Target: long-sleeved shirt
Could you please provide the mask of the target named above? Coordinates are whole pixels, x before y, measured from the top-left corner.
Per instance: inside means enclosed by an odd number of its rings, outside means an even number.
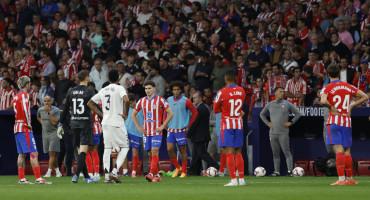
[[[90,73],[90,81],[95,83],[96,87],[96,90],[99,91],[102,87],[103,84],[108,81],[107,75],[107,71],[102,68],[101,72],[99,72],[96,70],[92,70]]]
[[[272,127],[270,129],[270,135],[274,135],[289,134],[289,128],[282,127],[284,123],[289,121],[289,112],[291,112],[295,114],[294,118],[291,121],[294,125],[302,115],[299,111],[298,108],[289,102],[285,100],[275,100],[266,105],[266,107],[260,112],[260,117],[265,124],[268,125],[269,121],[268,122],[266,115],[268,111],[270,114],[270,119],[272,123]]]

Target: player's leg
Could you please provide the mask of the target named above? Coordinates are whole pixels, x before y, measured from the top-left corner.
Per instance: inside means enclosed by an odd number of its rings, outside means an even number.
[[[44,153],[48,153],[49,154],[48,169],[45,175],[43,176],[46,177],[51,177],[51,175],[54,163],[52,162],[54,162],[51,154],[50,153],[50,141],[51,143],[50,139],[47,134],[43,133],[42,135],[43,151]]]
[[[344,150],[345,168],[345,170],[347,178],[347,184],[359,184],[353,180],[353,162],[351,154],[352,138],[352,132],[350,127],[341,127],[343,132],[344,143],[343,144]]]
[[[171,132],[168,132],[167,139],[167,149],[169,157],[171,161],[175,167],[175,169],[172,176],[173,178],[178,176],[178,172],[179,174],[181,172],[181,168],[178,162],[176,152],[175,154],[175,150],[174,152],[176,142],[175,133]]]
[[[282,135],[278,135],[278,141],[286,158],[286,162],[288,170],[288,172],[287,176],[292,176],[293,164],[293,160],[292,155],[290,149],[290,141],[289,136],[288,134],[284,134]]]
[[[274,170],[273,174],[270,175],[272,176],[279,176],[280,174],[280,145],[278,139],[278,135],[270,135],[270,142],[273,154]]]
[[[56,175],[56,177],[62,177],[62,174],[59,169],[58,164],[57,153],[60,152],[60,139],[57,137],[55,136],[50,139],[49,151],[50,159],[52,160],[51,162],[51,166],[48,167],[52,167],[50,168],[55,169]]]
[[[96,177],[100,176],[100,160],[99,156],[98,151],[99,144],[97,144],[93,146],[91,151],[90,152],[92,158],[92,162],[94,170],[94,176]]]
[[[136,178],[137,170],[139,159],[139,149],[133,148],[132,149],[132,161],[133,159],[132,164],[133,162],[132,177],[135,178]]]
[[[181,145],[183,146],[179,146],[179,150],[182,158],[182,172],[180,177],[182,178],[186,177],[187,171],[188,156],[187,151],[187,146],[185,145]]]
[[[86,165],[89,176],[93,176],[93,172],[92,161],[93,163],[91,156],[91,146],[90,148],[89,146],[88,151],[86,154],[86,158],[85,162],[86,160]]]
[[[48,173],[51,174],[52,170],[55,166],[56,156],[56,152],[52,151],[49,151],[49,157],[48,170],[47,175]]]
[[[344,156],[343,139],[343,135],[341,130],[338,125],[332,124],[328,126],[328,135],[329,137],[328,144],[332,144],[334,150],[336,154],[336,166],[339,180],[331,185],[344,185],[346,184],[345,179],[345,160]]]
[[[109,175],[110,171],[110,161],[112,149],[112,146],[111,131],[109,126],[103,125],[103,130],[104,144],[103,163],[104,170],[105,176],[105,182],[107,183],[111,183],[111,179]]]
[[[239,185],[244,186],[242,185],[246,185],[244,179],[244,160],[242,154],[243,140],[244,142],[243,130],[236,130],[238,129],[234,130],[235,135],[233,145],[235,149],[234,154],[235,152],[235,157],[236,169],[238,170],[239,180]]]
[[[129,142],[127,133],[125,128],[123,127],[112,127],[112,130],[114,130],[112,133],[112,144],[114,149],[116,146],[120,147],[120,151],[118,154],[116,163],[112,171],[112,175],[111,177],[118,183],[120,183],[121,182],[117,174],[118,171],[123,164],[126,158],[127,154],[129,150]]]
[[[74,129],[76,140],[75,145],[80,148],[78,148],[77,165],[77,169],[75,175],[76,176],[80,176],[78,175],[82,172],[85,178],[85,179],[90,178],[90,177],[87,171],[86,162],[86,153],[88,149],[88,145],[93,143],[93,134],[92,136],[91,130],[88,130],[89,128],[84,129],[80,128],[77,129]],[[80,143],[77,143],[77,139],[78,141]]]
[[[19,153],[17,161],[18,171],[19,178],[19,182],[20,184],[24,182],[27,183],[29,183],[28,180],[25,179],[25,162],[26,154],[24,153]]]
[[[225,149],[226,157],[227,166],[230,174],[231,180],[232,181],[224,186],[237,186],[238,184],[236,177],[236,164],[234,159],[235,149],[234,147],[230,146],[225,146],[224,149]]]
[[[153,178],[153,182],[160,182],[161,180],[161,179],[158,172],[159,154],[159,150],[161,145],[162,139],[162,135],[157,135],[152,137],[151,146],[152,161],[151,168],[151,175],[152,173],[155,177]]]

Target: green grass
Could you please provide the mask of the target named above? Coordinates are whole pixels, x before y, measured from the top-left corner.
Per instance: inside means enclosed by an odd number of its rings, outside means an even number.
[[[211,178],[205,177],[188,177],[184,179],[167,177],[163,177],[163,181],[159,183],[148,183],[142,176],[135,179],[128,177],[122,178],[123,184],[104,184],[103,180],[95,184],[85,184],[81,177],[78,184],[71,184],[71,177],[53,178],[46,179],[54,183],[51,185],[17,185],[18,176],[0,176],[0,200],[6,200],[14,199],[18,200],[25,199],[29,200],[38,199],[58,200],[56,199],[70,200],[75,199],[82,200],[86,199],[90,200],[95,199],[103,200],[110,199],[125,199],[129,200],[138,199],[154,200],[157,199],[163,200],[170,199],[178,200],[213,199],[232,200],[236,199],[251,200],[261,199],[268,200],[283,200],[296,199],[300,200],[311,199],[316,200],[327,199],[346,199],[366,200],[370,199],[370,177],[355,177],[360,185],[336,186],[330,186],[329,184],[337,180],[335,177],[304,177],[300,178],[288,177],[246,177],[247,186],[239,187],[226,187],[222,186],[229,181],[229,177],[220,178],[220,177]],[[34,176],[27,176],[28,179],[34,181]]]

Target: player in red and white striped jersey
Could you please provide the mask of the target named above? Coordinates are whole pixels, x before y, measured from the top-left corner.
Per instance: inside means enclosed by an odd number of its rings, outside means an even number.
[[[94,146],[90,146],[86,158],[86,164],[88,172],[90,176],[91,177],[95,176],[96,177],[100,176],[99,172],[100,168],[100,161],[98,153],[98,148],[100,143],[100,139],[102,135],[102,129],[101,122],[99,117],[96,113],[92,112],[93,120],[93,126],[94,142]],[[94,90],[95,90],[95,88],[90,86],[88,87]],[[100,109],[102,107],[101,102],[99,105]]]
[[[285,87],[285,94],[288,98],[286,99],[291,103],[296,106],[303,106],[304,98],[307,93],[307,86],[306,82],[302,79],[301,74],[300,76],[301,71],[299,67],[295,67],[293,73],[294,71],[294,77],[288,81]]]
[[[36,184],[50,184],[41,178],[40,167],[38,161],[38,154],[36,145],[34,137],[32,132],[31,121],[31,114],[30,110],[29,97],[28,93],[30,89],[30,78],[26,76],[23,76],[18,79],[18,86],[20,89],[19,93],[14,97],[12,102],[15,115],[15,119],[14,132],[17,146],[17,150],[19,154],[17,163],[18,165],[19,184],[31,184],[25,177],[25,160],[27,153],[30,153],[30,160],[35,176],[36,180]]]
[[[150,173],[145,178],[150,182],[157,182],[162,181],[158,174],[159,150],[162,140],[162,130],[167,126],[173,115],[173,112],[164,98],[156,95],[155,92],[155,84],[153,81],[149,81],[144,84],[145,91],[147,96],[140,99],[136,105],[131,117],[133,121],[139,132],[144,133],[143,144],[144,142],[144,150],[148,151],[151,160],[151,164]],[[143,110],[144,118],[144,127],[140,126],[136,117],[136,116],[140,110]],[[163,116],[164,112],[167,112],[167,118],[163,123]]]
[[[63,50],[62,58],[65,63],[62,69],[63,69],[66,78],[73,80],[74,75],[77,74],[77,70],[78,71],[76,62],[71,56],[71,52],[67,50],[65,50],[64,52]]]
[[[340,81],[339,77],[341,68],[338,65],[330,64],[327,69],[330,80],[330,84],[326,85],[321,91],[321,104],[324,106],[329,108],[329,117],[327,123],[328,128],[327,133],[327,144],[333,145],[333,148],[336,153],[336,164],[339,180],[331,185],[336,185],[359,184],[352,179],[353,162],[350,151],[352,144],[351,117],[351,112],[353,108],[358,106],[369,99],[369,98],[364,92],[345,82]],[[354,95],[358,99],[352,104],[349,103]],[[345,171],[348,179],[345,181]]]
[[[215,100],[213,109],[215,114],[222,112],[221,113],[221,134],[219,140],[219,146],[223,148],[226,155],[227,164],[230,174],[231,182],[224,186],[237,186],[238,184],[236,177],[235,168],[237,167],[239,174],[239,185],[245,185],[244,176],[244,163],[243,158],[241,152],[243,144],[243,119],[242,108],[244,104],[245,100],[245,93],[244,89],[236,85],[236,78],[235,72],[231,70],[225,73],[225,82],[227,85],[227,87],[218,91]],[[233,159],[235,154],[235,160]]]
[[[11,79],[7,78],[6,78],[2,80],[2,86],[1,103],[0,110],[9,110],[11,107],[12,102],[15,95],[15,90],[11,87],[12,81]]]
[[[20,66],[19,77],[24,76],[31,76],[31,69],[37,68],[36,67],[36,63],[31,53],[31,51],[30,47],[26,46],[23,46],[22,49],[22,54],[24,57]]]

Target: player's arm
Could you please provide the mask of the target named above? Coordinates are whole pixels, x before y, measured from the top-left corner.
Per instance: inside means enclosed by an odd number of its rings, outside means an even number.
[[[123,95],[124,103],[124,110],[125,108],[124,112],[125,111],[122,117],[125,119],[129,118],[128,117],[129,109],[129,100],[127,95],[125,95],[124,97]]]
[[[131,116],[132,120],[137,128],[138,131],[143,134],[145,133],[145,129],[141,126],[140,125],[137,119],[137,117],[136,117],[140,110],[138,111],[137,112],[136,107],[133,111]]]
[[[58,117],[60,114],[61,113],[55,110],[53,111],[52,109],[48,114],[49,119],[54,126],[58,124],[59,119]],[[57,113],[56,116],[57,117],[54,117],[55,113]]]
[[[349,106],[348,114],[346,115],[350,116],[351,114],[351,112],[353,108],[358,106],[362,104],[364,102],[368,100],[369,98],[363,91],[359,90],[356,93],[355,97],[360,98],[354,102],[354,103]]]
[[[37,120],[38,120],[41,125],[42,123],[42,121],[40,115],[40,108],[37,113]]]
[[[322,92],[320,101],[321,105],[322,105],[328,108],[331,113],[335,115],[339,115],[340,113],[335,107],[328,102],[327,98],[327,94],[323,93]]]
[[[218,91],[215,98],[213,109],[215,114],[222,112],[221,105],[222,100],[221,99],[222,92],[220,91]]]
[[[272,123],[268,121],[267,117],[266,116],[267,112],[269,112],[269,106],[270,108],[269,104],[270,105],[269,103],[268,105],[265,106],[267,107],[264,107],[260,114],[260,117],[265,124],[271,128],[272,127]]]
[[[190,100],[191,99],[187,99],[186,104],[186,108],[190,110],[192,114],[191,119],[190,119],[188,124],[186,128],[188,128],[192,125],[196,118],[198,114],[198,112],[196,108]]]
[[[97,108],[96,103],[100,103],[101,102],[101,98],[100,91],[99,93],[94,95],[89,101],[87,105],[91,110],[101,117],[103,117],[103,113]]]
[[[283,126],[287,128],[291,126],[293,124],[297,122],[298,120],[302,115],[296,106],[290,103],[289,104],[289,109],[291,112],[295,114],[294,118],[291,120],[287,122],[283,123]]]
[[[167,128],[167,126],[169,122],[172,118],[173,117],[173,113],[170,107],[168,105],[167,108],[165,110],[167,114],[167,118],[166,119],[161,126],[156,129],[156,132],[161,132],[166,126]]]

